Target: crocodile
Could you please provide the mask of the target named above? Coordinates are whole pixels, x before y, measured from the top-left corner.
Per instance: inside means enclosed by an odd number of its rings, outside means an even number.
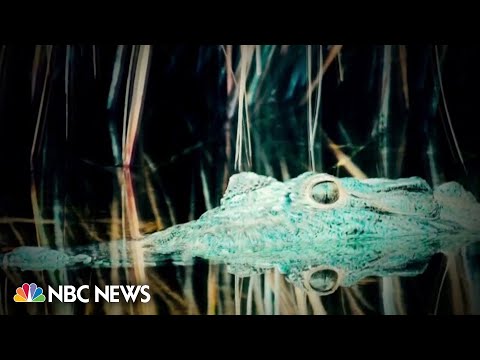
[[[448,182],[432,189],[423,178],[415,177],[395,179],[374,178],[361,180],[349,177],[340,178],[324,173],[307,172],[284,182],[251,172],[242,172],[231,176],[219,206],[206,212],[196,220],[172,226],[135,241],[135,246],[142,248],[147,266],[155,266],[169,259],[184,265],[198,257],[214,262],[226,264],[230,273],[243,277],[276,269],[297,287],[323,295],[331,294],[340,286],[349,287],[368,277],[415,276],[424,272],[432,256],[438,253],[451,253],[480,239],[480,206],[475,197],[457,182]],[[112,249],[106,241],[62,250],[38,247],[19,247],[4,255],[0,262],[5,267],[12,267],[24,270],[43,270],[84,266],[97,267],[131,266],[133,262],[131,247],[126,246],[126,258],[120,249],[113,257]]]

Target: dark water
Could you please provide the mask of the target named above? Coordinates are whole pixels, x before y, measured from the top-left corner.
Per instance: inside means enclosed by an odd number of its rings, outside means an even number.
[[[163,266],[145,268],[139,272],[134,268],[124,269],[82,269],[59,271],[23,272],[7,270],[1,272],[2,296],[2,312],[9,314],[33,313],[40,314],[204,314],[212,313],[219,314],[251,313],[310,314],[380,314],[385,311],[382,296],[382,284],[380,279],[368,279],[352,289],[340,289],[332,295],[321,298],[312,294],[305,300],[306,308],[302,308],[302,297],[298,297],[293,286],[278,276],[279,286],[275,282],[275,275],[271,273],[254,280],[250,278],[238,279],[228,273],[224,265],[212,264],[197,258],[193,265],[177,266],[168,259]],[[120,174],[87,164],[82,164],[77,167],[71,166],[72,174],[62,176],[65,195],[62,199],[52,198],[53,207],[43,207],[32,198],[32,208],[40,208],[32,218],[4,216],[1,225],[3,252],[20,245],[41,245],[61,248],[110,241],[120,248],[123,238],[132,239],[132,223],[131,206],[126,196],[130,191],[125,183],[118,185],[119,179],[123,182],[128,175],[120,170]],[[442,255],[435,256],[424,274],[411,278],[398,279],[398,292],[394,298],[401,313],[414,314],[426,314],[475,313],[475,289],[467,282],[462,268],[465,258],[459,254],[455,257],[458,278],[446,275],[446,258]],[[49,303],[39,304],[17,304],[12,301],[16,288],[25,282],[35,283],[46,291],[48,285],[55,287],[60,284],[76,286],[89,285],[90,289],[111,284],[149,284],[152,299],[148,306],[137,302],[115,304],[95,303],[83,304],[78,301],[72,304]],[[160,197],[161,191],[155,191],[154,200],[158,210],[154,212],[146,190],[142,185],[146,181],[143,173],[131,173],[134,207],[139,221],[138,225],[141,234],[152,232],[175,223],[175,212],[181,201]],[[36,190],[38,199],[53,197],[51,193]],[[254,291],[249,289],[250,281],[257,281],[259,285]],[[477,263],[477,258],[470,254],[470,266]],[[235,296],[236,280],[242,284],[241,288],[237,285],[237,301]],[[277,286],[280,291],[277,299],[275,290]],[[475,276],[474,267],[468,270]],[[188,202],[192,207],[198,203]],[[265,291],[265,282],[270,285]]]
[[[235,92],[227,94],[225,52],[217,46],[152,46],[142,114],[132,165],[124,170],[113,148],[121,141],[130,59],[139,57],[139,49],[126,45],[119,72],[118,95],[111,106],[107,106],[118,49],[115,45],[90,46],[75,45],[39,49],[34,47],[1,46],[0,67],[0,246],[4,252],[21,245],[74,246],[133,237],[198,218],[208,207],[218,205],[229,175],[238,171],[235,167],[237,112],[230,116],[228,110]],[[384,46],[344,46],[341,63],[333,62],[323,79],[318,133],[315,140],[316,169],[338,176],[352,176],[327,145],[330,138],[369,177],[423,177],[430,183],[457,180],[479,198],[479,143],[474,121],[478,116],[479,48],[457,46],[438,47],[443,93],[440,88],[435,46],[406,46],[408,102],[406,106],[399,47],[393,46],[387,54]],[[169,263],[159,268],[38,272],[1,271],[1,313],[68,313],[229,314],[249,312],[249,301],[252,313],[326,313],[331,314],[384,313],[384,301],[394,301],[398,313],[419,314],[433,313],[439,296],[437,313],[476,313],[474,290],[465,280],[468,272],[474,281],[478,278],[477,256],[472,247],[466,256],[456,255],[456,271],[449,270],[444,281],[445,263],[442,256],[435,257],[425,273],[415,278],[397,279],[396,291],[386,300],[379,279],[371,279],[352,290],[342,290],[322,299],[300,295],[282,277],[268,276],[265,292],[265,278],[237,280],[226,272],[225,267],[198,260],[193,266],[179,267]],[[305,46],[290,46],[285,55],[277,48],[263,47],[262,58],[265,72],[269,52],[274,51],[267,76],[260,79],[258,89],[250,103],[252,151],[252,164],[243,163],[243,168],[279,178],[293,177],[311,168],[308,155],[307,105],[301,103],[307,84]],[[36,282],[39,286],[58,285],[150,284],[153,296],[149,304],[119,304],[15,304],[12,299],[16,288],[24,282]],[[389,121],[381,136],[375,134],[386,88],[391,89],[387,109]],[[448,119],[453,125],[467,173],[458,155]],[[313,46],[312,69],[318,66],[318,46]],[[232,57],[234,65],[240,59],[241,51],[234,46]],[[390,66],[388,87],[384,78],[386,64]],[[327,58],[329,48],[323,48],[323,60]],[[281,289],[275,301],[274,287]],[[255,81],[254,75],[250,75],[247,84]],[[237,309],[235,305],[235,287],[237,291]]]

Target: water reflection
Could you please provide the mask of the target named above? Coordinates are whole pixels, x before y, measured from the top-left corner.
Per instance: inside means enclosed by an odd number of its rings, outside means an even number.
[[[365,314],[382,312],[382,305],[378,298],[382,286],[377,279],[367,279],[353,288],[342,288],[327,297],[320,297],[315,291],[307,292],[295,287],[276,271],[270,270],[265,274],[242,278],[229,274],[226,266],[197,259],[192,263],[180,266],[170,259],[160,266],[153,267],[145,263],[143,248],[135,245],[135,241],[144,235],[178,223],[175,217],[177,207],[182,206],[178,201],[174,203],[166,192],[159,190],[159,179],[153,179],[149,168],[134,172],[121,168],[111,170],[84,164],[76,168],[70,166],[70,172],[59,175],[51,171],[49,178],[61,177],[63,186],[62,193],[54,186],[52,191],[37,183],[46,183],[40,178],[32,177],[31,196],[33,217],[4,216],[0,221],[1,233],[8,234],[3,243],[3,252],[19,246],[46,246],[61,249],[85,245],[97,242],[108,243],[112,254],[112,264],[128,248],[133,260],[133,266],[128,268],[116,267],[105,269],[80,268],[49,271],[15,271],[7,268],[2,271],[3,292],[1,311],[6,314],[15,314],[25,312],[33,314]],[[150,285],[151,299],[148,303],[133,302],[108,303],[104,302],[74,303],[60,303],[28,304],[24,307],[15,306],[12,300],[16,288],[25,282],[34,283],[46,290],[48,286],[72,285],[77,288],[86,284],[91,289],[108,285]],[[429,285],[421,291],[429,294],[429,300],[423,303],[419,298],[409,298],[399,295],[397,299],[406,312],[426,312],[439,310],[439,298],[435,297],[435,288],[442,279],[438,279],[438,269],[445,269],[446,264],[437,259],[426,273],[414,279],[402,279],[404,289],[418,287],[422,282]],[[452,305],[460,306],[467,299],[456,299]],[[192,211],[188,218],[197,218],[196,214]],[[400,279],[393,279],[399,288]],[[60,184],[58,180],[51,180],[53,184]]]
[[[48,271],[18,271],[11,269],[1,270],[2,291],[1,313],[12,314],[27,312],[33,314],[265,314],[325,314],[328,302],[332,303],[330,312],[369,312],[356,305],[348,311],[346,303],[367,302],[357,289],[342,291],[335,295],[338,301],[324,300],[314,293],[307,294],[292,286],[278,272],[272,271],[249,278],[239,278],[228,273],[225,266],[198,259],[190,265],[178,266],[171,261],[157,267],[144,266],[144,258],[141,247],[134,247],[135,239],[140,239],[144,235],[177,223],[175,216],[179,202],[173,202],[169,195],[155,187],[159,179],[153,179],[149,169],[132,173],[127,169],[106,169],[86,164],[69,167],[69,172],[51,172],[42,176],[34,175],[30,190],[33,217],[5,216],[0,219],[3,253],[19,246],[46,246],[61,249],[80,246],[98,242],[110,242],[111,254],[118,254],[129,245],[134,260],[131,268],[94,269],[88,268]],[[71,285],[78,287],[87,284],[91,290],[94,286],[138,284],[149,284],[152,300],[146,304],[140,302],[130,303],[63,303],[57,302],[16,306],[12,300],[16,288],[25,282],[34,283],[46,290],[48,286]],[[189,217],[196,218],[195,210],[191,209]],[[50,188],[44,184],[54,184]]]

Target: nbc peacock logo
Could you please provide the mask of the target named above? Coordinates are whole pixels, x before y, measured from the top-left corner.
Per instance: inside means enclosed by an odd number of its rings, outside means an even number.
[[[41,287],[39,287],[34,283],[29,284],[25,283],[21,286],[23,287],[18,287],[15,294],[14,299],[15,302],[45,302],[46,298]]]

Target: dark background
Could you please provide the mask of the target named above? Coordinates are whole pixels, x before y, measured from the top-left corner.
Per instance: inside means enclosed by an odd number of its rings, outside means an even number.
[[[226,162],[224,129],[227,122],[224,54],[219,46],[166,46],[154,45],[141,128],[140,147],[159,167],[159,174],[175,184],[171,190],[178,197],[187,195],[177,188],[188,188],[190,180],[186,180],[198,165],[203,152],[211,156],[210,171]],[[448,109],[469,177],[465,175],[453,145],[452,136],[446,121],[445,106],[438,92],[434,47],[430,45],[407,45],[410,109],[404,109],[401,91],[392,90],[391,111],[392,127],[390,135],[395,148],[397,123],[407,123],[407,134],[399,176],[417,175],[429,179],[430,175],[426,159],[428,139],[435,138],[439,167],[446,180],[460,180],[475,193],[478,183],[478,116],[479,48],[449,45],[441,63],[443,83]],[[72,45],[70,113],[68,139],[64,140],[65,126],[65,46],[55,46],[48,84],[48,105],[43,108],[46,159],[35,158],[35,168],[51,167],[68,177],[67,167],[95,167],[107,169],[116,165],[112,155],[108,122],[118,122],[123,113],[121,101],[114,112],[107,112],[106,105],[111,80],[116,46],[112,45],[95,46],[97,75],[94,79],[91,45]],[[30,153],[39,108],[40,92],[31,97],[34,46],[9,46],[2,46],[0,82],[0,162],[2,166],[0,211],[5,214],[28,215],[30,180]],[[345,46],[343,50],[344,80],[340,85],[334,63],[323,80],[321,115],[324,128],[337,144],[345,144],[338,129],[339,122],[348,129],[351,142],[357,146],[366,145],[367,149],[353,160],[370,176],[376,176],[372,164],[377,143],[370,136],[375,115],[378,111],[383,45],[369,46]],[[303,66],[303,47],[297,45],[296,53],[277,60],[271,71],[271,83],[278,88],[274,107],[266,109],[280,126],[262,132],[261,137],[270,137],[272,146],[290,145],[299,150],[304,146],[302,136],[306,129],[306,121],[299,120],[305,110],[299,104],[301,82],[291,95],[286,94],[295,69]],[[401,88],[398,62],[392,65],[392,88]],[[325,149],[325,170],[330,170],[337,160]],[[293,173],[298,173],[309,166],[302,158],[298,164],[292,161]],[[297,124],[287,129],[288,117],[294,117]],[[253,127],[264,125],[266,119],[253,120]],[[193,146],[199,146],[182,156],[181,152]],[[139,166],[138,155],[134,166]]]

